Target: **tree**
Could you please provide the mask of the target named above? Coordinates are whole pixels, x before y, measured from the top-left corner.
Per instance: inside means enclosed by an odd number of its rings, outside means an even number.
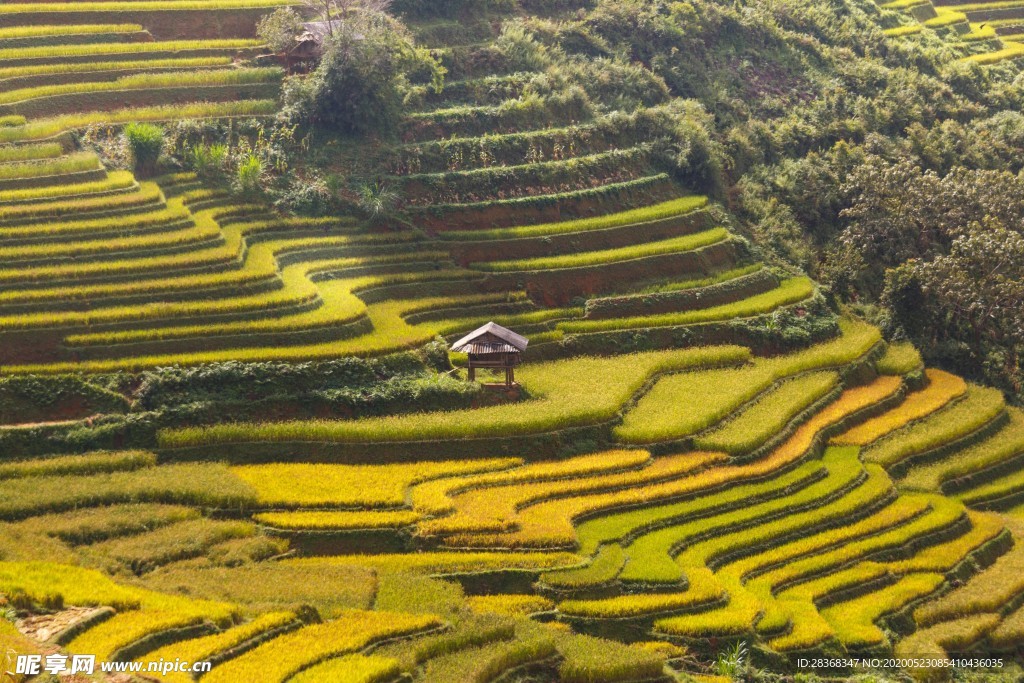
[[[296,11],[290,7],[281,7],[261,19],[257,26],[257,35],[262,40],[275,52],[281,52],[287,49],[293,44],[295,36],[300,32],[302,25],[302,19]]]
[[[416,48],[410,33],[399,21],[383,13],[361,10],[348,13],[343,20],[334,22],[333,35],[325,41],[324,54],[318,67],[308,78],[292,79],[284,90],[285,115],[302,123],[309,123],[333,129],[345,134],[360,134],[390,130],[396,125],[400,115],[403,92],[411,75],[428,74],[439,88],[445,71],[428,51]]]
[[[391,0],[303,0],[303,4],[313,12],[319,21],[326,22],[328,36],[334,36],[336,24],[340,24],[345,18],[358,11],[364,11],[374,13],[382,13],[387,11],[391,4]]]

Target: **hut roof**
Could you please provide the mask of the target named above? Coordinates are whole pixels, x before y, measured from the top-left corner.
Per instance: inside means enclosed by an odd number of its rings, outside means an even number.
[[[453,351],[477,354],[490,353],[506,353],[521,352],[525,350],[529,341],[524,337],[512,331],[493,322],[489,322],[455,342],[452,346]]]

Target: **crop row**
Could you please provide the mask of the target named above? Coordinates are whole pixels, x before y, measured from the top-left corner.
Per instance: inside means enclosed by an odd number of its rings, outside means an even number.
[[[271,512],[259,513],[253,516],[256,522],[278,529],[293,530],[351,530],[374,529],[393,529],[411,526],[421,518],[421,514],[406,510],[360,511],[317,511]]]
[[[464,412],[446,412],[398,417],[374,418],[346,422],[303,421],[268,424],[243,424],[161,431],[159,439],[163,448],[257,440],[391,441],[418,439],[478,437],[540,432],[605,421],[613,418],[623,404],[653,375],[696,367],[703,367],[742,362],[750,353],[741,347],[710,347],[700,349],[641,353],[610,358],[584,358],[538,364],[522,368],[521,380],[535,399],[508,406],[485,407],[474,411],[470,421]]]
[[[668,456],[656,459],[643,469],[550,482],[522,483],[501,487],[473,488],[453,498],[455,512],[450,516],[424,521],[417,527],[420,534],[450,536],[445,542],[457,547],[471,547],[476,545],[473,534],[484,532],[499,532],[514,526],[517,511],[544,500],[565,498],[630,488],[640,488],[655,483],[680,479],[720,460],[717,454],[688,454],[679,456]],[[488,538],[483,544],[491,543]]]
[[[255,489],[259,504],[270,506],[301,507],[345,506],[374,508],[405,505],[406,491],[416,484],[436,479],[506,469],[521,464],[519,459],[497,459],[434,461],[423,461],[412,464],[360,465],[285,463],[233,467],[232,473]]]
[[[989,438],[967,448],[960,449],[939,461],[910,469],[901,482],[904,487],[935,491],[965,488],[965,484],[989,474],[989,470],[1007,466],[1024,453],[1024,416],[1018,409],[1008,408],[1009,420],[1004,427]]]
[[[795,431],[791,437],[765,457],[744,465],[713,467],[684,478],[618,491],[541,502],[519,510],[516,519],[519,528],[514,532],[491,536],[481,535],[474,539],[478,545],[489,543],[496,547],[548,547],[573,544],[577,537],[573,522],[623,508],[642,507],[649,509],[652,504],[668,502],[734,484],[741,484],[774,475],[791,468],[821,445],[821,432],[831,429],[832,425],[889,398],[899,386],[898,379],[886,378],[867,386],[849,390]],[[602,540],[615,540],[628,531],[614,522],[609,528],[610,537],[603,538],[599,519],[582,523],[579,538],[584,551],[591,554]],[[803,487],[816,477],[811,472],[805,471],[793,479],[785,478],[785,486]],[[693,514],[702,508],[672,509],[671,505],[662,511],[666,516]],[[729,494],[720,501],[722,510],[731,509]],[[637,527],[646,529],[651,527],[641,519]],[[651,513],[651,521],[656,528],[658,517]],[[593,522],[597,529],[587,529]]]
[[[694,444],[699,450],[722,451],[734,456],[749,453],[779,433],[799,414],[835,390],[839,383],[839,376],[834,371],[809,373],[787,381],[762,395],[753,405],[737,415],[721,427],[694,438]]]
[[[206,57],[183,57],[160,59],[90,61],[88,62],[36,64],[12,67],[0,67],[0,81],[8,81],[12,85],[19,85],[29,87],[34,84],[42,85],[56,80],[61,82],[66,78],[74,78],[79,74],[85,74],[87,78],[98,79],[111,72],[128,75],[128,73],[146,70],[153,71],[168,69],[176,69],[180,70],[230,66],[234,60],[230,55]]]
[[[888,467],[903,465],[911,459],[954,442],[984,427],[1004,413],[1005,403],[1001,391],[971,385],[964,398],[948,407],[932,414],[928,417],[875,443],[865,451],[865,458]]]
[[[809,279],[800,277],[783,280],[778,287],[765,293],[757,295],[732,303],[695,311],[589,321],[587,320],[562,323],[558,327],[567,333],[587,333],[638,328],[647,328],[688,325],[712,321],[748,317],[769,312],[783,306],[808,299],[814,292],[814,287]]]
[[[61,192],[34,203],[0,205],[0,223],[4,226],[57,219],[70,214],[81,218],[90,217],[97,213],[113,213],[117,211],[142,207],[149,208],[161,199],[160,190],[152,185],[138,185],[130,172],[116,171],[108,174],[105,181],[63,187]]]
[[[30,145],[12,146],[0,148],[0,163],[7,164],[13,162],[46,159],[52,159],[60,156],[64,153],[63,146],[57,143],[40,143],[42,144]]]
[[[283,71],[276,68],[240,68],[238,69],[185,71],[146,73],[124,76],[112,81],[98,81],[76,82],[10,90],[0,93],[0,105],[6,105],[36,98],[52,97],[57,95],[174,87],[228,85],[264,83],[272,82],[281,79]]]
[[[33,203],[44,203],[56,198],[65,198],[71,196],[85,196],[97,194],[115,194],[129,191],[137,185],[130,173],[114,172],[101,179],[94,178],[94,173],[86,173],[78,177],[62,178],[66,183],[44,185],[40,186],[0,190],[0,205],[10,205],[27,204],[27,206],[12,206],[13,212],[32,213]],[[7,215],[9,211],[3,211],[2,215]]]
[[[615,436],[628,443],[650,443],[689,436],[722,420],[769,388],[778,380],[802,372],[844,366],[867,354],[880,340],[879,332],[870,326],[850,321],[841,321],[842,335],[837,339],[819,344],[794,354],[772,359],[758,359],[749,367],[674,374],[660,379],[625,416],[622,424],[615,429]],[[678,409],[678,405],[687,405],[685,412]]]
[[[65,131],[99,123],[114,125],[132,122],[176,119],[271,115],[277,110],[277,103],[273,100],[245,100],[232,102],[198,102],[173,105],[143,107],[106,111],[69,114],[31,122],[16,128],[0,128],[0,143],[13,142],[24,140],[38,140],[51,137]]]
[[[967,385],[961,378],[938,370],[930,369],[925,372],[929,382],[925,388],[909,394],[901,405],[896,408],[868,421],[833,439],[834,443],[864,446],[917,420],[924,418],[947,405],[967,392]]]
[[[203,677],[210,683],[224,683],[245,680],[259,680],[271,683],[282,683],[304,669],[327,659],[345,654],[356,653],[377,641],[412,634],[440,626],[442,622],[432,615],[417,615],[376,611],[352,611],[335,620],[309,626],[277,637],[217,667]]]

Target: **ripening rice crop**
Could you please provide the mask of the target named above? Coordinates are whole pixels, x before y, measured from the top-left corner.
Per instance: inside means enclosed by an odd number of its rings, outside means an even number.
[[[937,462],[912,468],[903,479],[901,483],[904,487],[938,491],[941,487],[962,477],[982,473],[989,468],[1003,464],[1024,454],[1024,413],[1014,408],[1008,408],[1009,419],[1007,425],[989,438],[969,447],[955,452]]]
[[[128,75],[112,81],[78,82],[41,86],[11,90],[0,93],[0,104],[9,104],[37,98],[50,97],[67,94],[174,87],[230,85],[239,85],[272,82],[281,78],[282,70],[275,68],[241,68],[243,69],[189,71],[162,73],[147,73]],[[154,45],[151,43],[128,43],[125,45]]]
[[[837,637],[845,647],[857,649],[879,645],[886,642],[885,635],[875,623],[880,617],[896,611],[915,600],[925,597],[936,591],[945,581],[943,574],[925,573],[905,575],[894,585],[854,599],[838,603],[822,610],[821,614],[833,629]]]
[[[68,644],[67,648],[71,653],[95,654],[100,661],[107,661],[120,650],[147,636],[163,631],[193,625],[203,621],[202,615],[160,610],[150,610],[142,609],[119,613],[111,618],[89,629]]]
[[[252,465],[231,468],[232,473],[250,485],[257,493],[259,502],[267,505],[310,506],[342,505],[376,507],[405,505],[405,491],[414,484],[441,477],[505,469],[520,464],[520,459],[494,459],[453,461],[428,461],[382,465],[288,464]]]
[[[437,515],[454,510],[451,497],[471,489],[570,479],[643,467],[650,462],[650,453],[639,450],[620,450],[578,456],[561,460],[531,463],[499,472],[438,478],[428,482],[416,485],[410,493],[409,498],[414,508],[421,513]]]
[[[0,164],[0,181],[14,181],[24,178],[35,178],[95,170],[101,167],[97,156],[90,152],[77,152],[69,155],[58,157],[54,159],[32,160],[21,162]]]
[[[649,352],[605,358],[580,358],[523,366],[519,378],[534,399],[507,405],[480,408],[472,411],[456,411],[342,421],[302,421],[267,424],[226,424],[205,428],[190,428],[161,431],[159,438],[161,445],[168,448],[240,441],[306,441],[365,442],[482,437],[543,432],[611,420],[620,408],[652,375],[700,366],[711,366],[742,362],[750,353],[743,347],[707,347],[696,349]]]
[[[419,680],[425,683],[446,683],[457,680],[467,683],[490,683],[508,671],[527,664],[551,658],[557,654],[554,642],[550,639],[542,636],[509,642],[491,643],[451,653],[428,660],[425,664]]]
[[[925,373],[930,383],[923,389],[910,393],[899,406],[852,429],[840,436],[833,438],[834,443],[849,445],[866,445],[914,421],[924,418],[965,394],[968,386],[961,378],[939,370],[929,369]]]
[[[724,593],[716,587],[702,585],[698,587],[691,586],[687,591],[675,593],[669,592],[627,594],[610,598],[575,600],[565,600],[558,604],[559,612],[568,616],[590,618],[626,618],[693,609],[713,604],[724,597]]]
[[[200,513],[197,509],[183,506],[142,503],[120,505],[110,505],[97,508],[85,508],[68,512],[35,516],[18,523],[18,527],[58,538],[69,544],[87,544],[111,538],[146,532],[185,520],[197,518]]]
[[[730,235],[725,228],[716,228],[703,232],[618,248],[545,257],[508,261],[479,262],[472,265],[475,269],[496,272],[537,271],[600,265],[622,261],[693,250],[725,240]]]
[[[865,459],[890,466],[962,438],[983,427],[1003,413],[1005,406],[1003,395],[999,390],[971,385],[963,399],[902,430],[896,432],[882,440],[876,442],[864,452]]]
[[[424,535],[452,535],[446,542],[459,548],[481,545],[471,534],[500,531],[513,527],[519,510],[526,508],[533,502],[561,499],[605,491],[616,491],[668,480],[676,480],[719,460],[719,456],[694,453],[659,458],[643,469],[588,477],[578,477],[568,480],[472,489],[454,498],[455,513],[449,516],[422,522],[417,529]],[[493,541],[489,538],[483,541],[484,546]]]
[[[18,14],[22,13],[51,12],[58,14],[64,12],[100,12],[104,11],[121,12],[137,12],[167,10],[193,10],[255,7],[259,8],[292,3],[288,0],[140,0],[136,1],[114,0],[101,0],[93,2],[88,1],[64,3],[13,3],[2,6],[0,14]]]
[[[156,455],[143,451],[121,451],[111,452],[101,451],[81,455],[54,456],[29,460],[6,462],[0,461],[0,480],[53,475],[91,474],[102,472],[127,471],[156,465]]]
[[[411,554],[344,555],[319,558],[297,558],[282,561],[288,565],[312,568],[323,566],[346,566],[369,567],[385,573],[426,573],[433,574],[456,573],[502,569],[545,569],[578,565],[581,559],[571,553],[559,552],[504,553],[500,552],[426,552]]]
[[[888,344],[884,355],[876,363],[876,369],[880,374],[889,375],[905,375],[923,367],[923,361],[919,353],[912,343],[906,342]]]
[[[164,59],[151,59],[108,61],[93,61],[69,63],[64,62],[8,67],[0,67],[0,79],[19,79],[54,74],[89,73],[111,71],[136,71],[166,69],[170,68],[187,69],[227,66],[232,65],[233,57],[227,55],[212,57],[184,57]]]
[[[623,423],[614,429],[615,437],[628,443],[650,443],[686,437],[719,422],[772,385],[775,381],[804,371],[844,366],[867,353],[881,339],[875,328],[844,319],[841,323],[842,335],[838,338],[780,358],[760,359],[745,367],[673,374],[660,378],[651,390],[624,416]]]
[[[62,145],[55,142],[53,143],[44,143],[32,145],[13,146],[0,148],[0,163],[7,164],[13,162],[43,159],[51,159],[61,156],[64,152]]]
[[[132,471],[122,471],[87,475],[52,475],[0,481],[0,518],[13,519],[35,514],[122,502],[148,502],[179,503],[220,507],[235,507],[255,501],[255,492],[245,483],[232,475],[225,465],[213,463],[175,464]]]
[[[74,44],[8,48],[0,49],[0,62],[7,61],[52,58],[67,58],[79,56],[143,53],[158,51],[176,52],[199,49],[243,49],[257,46],[259,42],[254,40],[236,39],[225,39],[221,40],[184,40],[157,42],[127,42],[78,45]]]
[[[252,537],[256,530],[250,522],[238,520],[212,520],[205,518],[187,520],[161,527],[145,533],[103,541],[92,545],[84,552],[89,556],[113,561],[138,572],[166,563],[200,556],[211,547],[219,543],[233,539]]]
[[[839,385],[839,375],[834,372],[817,372],[804,375],[785,382],[760,397],[753,405],[737,415],[723,426],[694,438],[694,446],[702,450],[721,451],[734,455],[749,453],[782,431],[791,420],[834,390]]]
[[[750,317],[770,312],[780,307],[808,299],[814,292],[814,287],[809,279],[800,277],[783,280],[777,288],[731,303],[688,312],[660,314],[646,316],[576,321],[561,323],[557,327],[567,333],[586,333],[630,329],[688,325],[729,319]]]
[[[270,115],[277,111],[277,103],[273,100],[242,100],[233,102],[199,102],[188,104],[155,106],[106,111],[69,114],[47,119],[40,119],[16,128],[0,128],[0,143],[13,142],[23,140],[37,140],[53,136],[65,131],[99,123],[114,125],[133,122],[175,119]]]
[[[480,613],[504,614],[510,616],[527,616],[540,612],[550,611],[554,607],[554,603],[545,597],[529,594],[497,594],[491,595],[470,596],[466,600],[467,604],[471,610]]]
[[[269,683],[282,683],[304,669],[329,658],[357,652],[379,640],[412,634],[440,626],[442,622],[436,616],[405,614],[388,612],[352,610],[335,620],[313,625],[282,635],[216,667],[204,677],[207,683],[235,683],[239,681],[265,681]]]
[[[102,33],[125,33],[142,31],[143,27],[138,24],[53,24],[55,25],[17,26],[0,28],[0,41],[23,38],[65,35],[78,35]]]
[[[679,198],[665,202],[607,215],[526,226],[481,230],[457,231],[444,231],[439,234],[440,239],[459,240],[484,240],[507,239],[553,235],[597,230],[665,219],[702,208],[707,204],[707,197],[694,195]]]
[[[557,642],[558,651],[564,657],[558,669],[559,680],[565,683],[625,683],[629,681],[654,680],[664,675],[664,655],[660,651],[643,649],[589,636],[574,635],[560,637]]]
[[[571,544],[576,538],[573,520],[605,510],[641,505],[648,507],[653,503],[683,496],[691,496],[700,491],[775,474],[781,468],[788,468],[808,454],[820,432],[841,420],[893,395],[900,387],[900,379],[895,377],[881,377],[871,384],[847,390],[839,399],[828,406],[799,428],[791,437],[765,457],[744,465],[732,467],[713,467],[688,477],[660,483],[650,483],[641,488],[540,502],[518,511],[517,518],[518,530],[498,535],[480,535],[474,539],[477,544],[490,543],[505,547],[549,547]],[[587,536],[580,536],[585,552],[593,553],[599,543],[590,541]]]
[[[298,623],[294,613],[286,612],[272,612],[261,615],[251,621],[212,635],[192,639],[165,646],[146,655],[147,661],[157,661],[161,659],[168,661],[180,660],[190,662],[208,662],[213,656],[236,647],[252,639],[289,625]],[[170,683],[194,683],[190,673],[171,672],[159,678]]]
[[[288,680],[292,683],[318,683],[329,680],[333,683],[380,683],[393,680],[402,672],[396,659],[372,655],[354,654],[328,660],[303,671]]]
[[[1024,544],[1019,543],[1002,556],[991,566],[983,570],[962,586],[951,592],[916,609],[914,613],[915,621],[923,626],[929,626],[940,622],[975,614],[999,611],[1003,605],[1011,603],[1024,593]]]
[[[261,524],[280,529],[299,530],[350,530],[373,529],[394,529],[410,526],[422,518],[419,513],[406,510],[384,510],[380,511],[307,511],[285,512],[267,512],[254,515],[254,520]]]

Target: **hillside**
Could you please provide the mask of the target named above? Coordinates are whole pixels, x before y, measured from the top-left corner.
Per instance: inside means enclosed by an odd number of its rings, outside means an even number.
[[[285,0],[103,0],[0,5],[0,608],[0,647],[11,662],[17,654],[84,654],[119,662],[211,662],[211,671],[150,673],[136,680],[322,682],[790,680],[1019,677],[1024,626],[1024,416],[1019,405],[1020,225],[1017,119],[1022,97],[1014,1],[982,5],[750,3],[395,1],[389,17],[359,27],[357,45],[386,34],[411,65],[358,133],[326,130],[307,100],[309,79],[287,75],[259,27]],[[466,382],[466,359],[447,344],[491,320],[530,338],[514,389]],[[1002,658],[1003,669],[802,665],[800,661],[843,656],[941,659],[956,654]],[[951,308],[964,291],[981,300],[972,308]],[[145,158],[147,135],[161,155]]]

